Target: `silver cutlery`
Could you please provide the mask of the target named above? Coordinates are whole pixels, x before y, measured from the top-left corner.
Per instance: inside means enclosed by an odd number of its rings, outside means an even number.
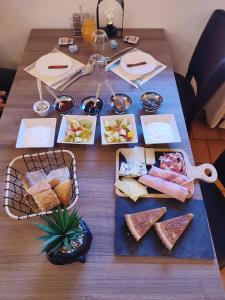
[[[37,82],[38,90],[39,94],[40,102],[37,107],[37,111],[43,111],[47,109],[47,105],[45,104],[43,100],[42,89],[42,84],[40,79],[38,78],[37,77]]]
[[[108,63],[112,61],[115,57],[121,54],[125,54],[124,53],[133,49],[133,47],[129,47],[125,48],[117,52],[111,56],[107,57],[105,57],[105,58],[107,62]]]
[[[138,85],[136,82],[138,81],[142,81],[145,77],[150,75],[156,71],[157,70],[164,67],[162,66],[164,65],[159,64],[161,65],[156,66],[153,70],[147,73],[141,75],[132,80],[131,81],[136,83]]]
[[[116,64],[119,64],[121,59],[123,56],[122,54],[121,56],[116,59],[110,63],[106,65],[108,66],[105,67],[106,72],[107,71],[113,66]],[[127,53],[129,53],[138,50],[135,48],[130,49],[132,50],[127,51]]]
[[[75,69],[77,70],[72,73],[57,81],[52,84],[51,83],[51,87],[55,88],[56,87],[61,84],[65,83],[69,80],[73,78],[74,76],[75,75],[81,71],[83,69],[81,68],[77,69]]]
[[[93,70],[93,66],[92,65],[88,63],[88,64],[84,66],[80,73],[79,75],[78,73],[78,75],[74,77],[61,87],[60,87],[59,91],[61,92],[63,91],[69,86],[77,80],[83,76],[90,74]]]

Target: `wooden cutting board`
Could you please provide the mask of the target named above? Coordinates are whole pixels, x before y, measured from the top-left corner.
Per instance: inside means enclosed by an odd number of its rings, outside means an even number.
[[[184,150],[180,149],[157,148],[151,148],[155,155],[155,166],[159,167],[160,161],[159,162],[159,157],[165,153],[169,153],[178,152],[183,156],[185,164],[186,174],[187,177],[194,180],[197,179],[202,180],[206,182],[211,183],[215,182],[217,179],[217,172],[215,168],[212,164],[206,163],[203,164],[199,166],[193,166],[190,162],[188,156]],[[127,148],[121,148],[116,151],[116,180],[120,179],[119,178],[119,171],[121,163],[126,161],[125,157],[121,154],[121,150],[125,150]],[[168,198],[172,197],[170,196],[162,193],[151,188],[147,188],[148,192],[148,193],[145,197]],[[127,196],[123,193],[117,188],[115,188],[116,195],[125,197]],[[151,168],[151,166],[147,166],[147,170]],[[209,174],[211,175],[206,175]]]

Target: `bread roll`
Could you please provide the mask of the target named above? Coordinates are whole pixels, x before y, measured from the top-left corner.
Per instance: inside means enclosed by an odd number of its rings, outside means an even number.
[[[68,206],[70,205],[71,196],[72,192],[72,181],[69,179],[59,184],[54,190],[54,191],[58,197],[59,200],[61,204]]]

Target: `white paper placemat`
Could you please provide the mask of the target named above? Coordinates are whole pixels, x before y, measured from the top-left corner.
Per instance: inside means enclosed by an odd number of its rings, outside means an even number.
[[[36,61],[24,69],[26,72],[35,77],[39,79],[50,87],[54,89],[56,89],[60,86],[68,79],[73,75],[77,73],[83,68],[84,64],[70,57],[71,61],[72,61],[72,67],[71,67],[69,72],[68,72],[62,76],[52,77],[48,76],[44,76],[38,72],[37,68],[36,67]],[[69,56],[62,52],[58,50],[53,51],[56,53],[59,53],[66,56],[67,57],[69,57]]]
[[[109,70],[113,72],[128,82],[135,87],[138,88],[137,84],[135,84],[134,80],[138,80],[139,85],[142,85],[149,80],[167,68],[167,66],[157,60],[155,60],[156,62],[156,67],[150,72],[146,74],[140,75],[136,75],[130,74],[124,71],[120,65],[120,63],[121,57],[115,61],[111,63],[106,67],[106,71],[110,71]],[[136,49],[133,51],[137,51],[144,52],[140,50],[138,50],[140,49]],[[141,79],[138,78],[142,77],[141,78]]]

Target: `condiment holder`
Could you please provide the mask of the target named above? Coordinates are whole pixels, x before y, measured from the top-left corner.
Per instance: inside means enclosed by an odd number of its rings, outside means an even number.
[[[109,100],[109,104],[116,114],[125,114],[127,110],[128,110],[132,103],[132,102],[131,98],[127,95],[122,93],[117,93],[113,95],[112,95]]]
[[[98,98],[97,98],[94,96],[90,96],[88,97],[87,97],[82,100],[81,101],[80,108],[85,112],[91,115],[95,115],[100,114],[98,113],[102,110],[103,104],[103,103],[102,99]]]
[[[130,106],[131,106],[132,102],[131,98],[127,95],[122,93],[115,93],[115,92],[109,80],[105,80],[105,82],[108,88],[112,95],[109,100],[109,103],[111,107],[115,112],[117,114],[122,114],[126,113],[126,112]]]
[[[91,115],[98,115],[101,110],[103,106],[103,102],[99,97],[100,92],[102,84],[100,83],[97,85],[96,94],[95,96],[91,96],[84,98],[81,102],[81,106],[80,106],[82,110]]]
[[[153,92],[146,92],[141,95],[141,99],[142,105],[145,111],[148,112],[152,113],[157,111],[163,102],[163,98],[160,94]]]
[[[67,113],[71,112],[76,103],[74,99],[70,96],[66,95],[61,95],[57,97],[58,98],[54,100],[53,105],[54,108],[56,112],[63,114],[67,114]]]
[[[50,89],[46,84],[46,88],[47,90],[54,98],[53,106],[55,110],[56,111],[62,114],[66,114],[70,112],[73,108],[76,103],[74,99],[70,96],[66,95],[63,95],[57,96],[52,89]]]
[[[41,99],[43,100],[38,101],[34,103],[33,108],[34,112],[38,114],[40,117],[44,117],[48,116],[50,109],[50,103],[48,101]],[[45,109],[40,109],[41,105],[42,105],[44,104]]]

